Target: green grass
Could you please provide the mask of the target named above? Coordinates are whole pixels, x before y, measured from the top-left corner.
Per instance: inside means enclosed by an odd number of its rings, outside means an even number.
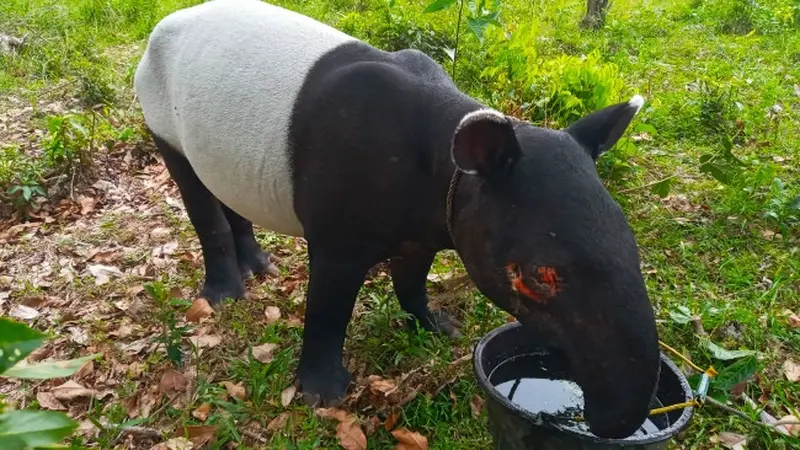
[[[748,382],[744,391],[774,416],[788,415],[800,407],[800,386],[785,379],[780,366],[786,358],[800,359],[800,330],[789,326],[782,311],[800,311],[800,257],[797,226],[800,222],[800,4],[795,0],[668,0],[617,0],[604,27],[596,32],[577,28],[585,2],[573,0],[504,0],[499,6],[503,28],[489,26],[481,43],[462,26],[456,80],[461,88],[494,107],[546,126],[562,126],[587,112],[641,92],[649,102],[636,119],[632,132],[597,164],[607,186],[626,211],[639,242],[647,284],[658,315],[662,339],[687,353],[700,365],[712,364],[727,377],[748,376],[747,365],[756,367],[761,380]],[[83,150],[92,148],[91,158],[114,153],[114,144],[146,145],[131,87],[132,74],[151,27],[165,14],[198,1],[70,0],[8,0],[0,4],[0,31],[28,39],[20,53],[0,56],[0,90],[32,105],[67,99],[77,108],[73,115],[36,111],[26,120],[42,135],[29,134],[5,141],[0,156],[0,185],[5,203],[24,209],[32,202],[8,191],[16,186],[51,188],[53,175],[77,173],[92,177]],[[505,322],[505,316],[470,289],[451,296],[431,283],[432,297],[464,322],[465,337],[455,344],[424,332],[410,333],[401,326],[404,319],[386,276],[379,276],[362,290],[346,344],[347,364],[359,380],[372,374],[395,378],[423,366],[426,378],[413,381],[430,393],[444,383],[437,395],[421,394],[404,406],[398,424],[427,435],[433,449],[488,448],[486,413],[474,418],[469,403],[478,392],[468,363],[453,368],[449,363],[465,354],[482,334]],[[191,406],[166,409],[158,420],[174,425],[199,423],[189,412],[204,402],[214,406],[207,422],[219,427],[213,448],[247,440],[241,429],[251,420],[264,427],[281,412],[291,414],[283,430],[268,434],[268,448],[336,448],[335,423],[297,405],[280,406],[280,392],[288,386],[300,350],[301,329],[280,323],[265,328],[259,319],[264,304],[241,302],[225,308],[216,325],[227,344],[205,352],[197,364],[197,393]],[[446,50],[455,46],[456,8],[423,15],[425,1],[337,0],[283,1],[277,2],[315,17],[384,49],[421,48],[452,69]],[[723,430],[750,435],[750,449],[787,449],[800,444],[710,406],[698,412],[675,449],[715,448],[709,438]],[[306,260],[290,239],[259,231],[261,243],[280,255],[284,277],[301,272]],[[758,349],[759,358],[734,361],[716,359],[685,314],[698,315],[712,342],[730,349]],[[303,309],[273,285],[256,285],[249,289],[281,308],[284,318]],[[249,345],[278,342],[283,350],[267,365],[244,356]],[[203,274],[183,263],[177,276],[165,280],[166,285],[194,289]],[[217,382],[226,379],[238,381],[248,387],[248,403],[229,399]],[[118,232],[133,244],[137,234],[125,231],[115,215],[95,239],[114,239]],[[393,448],[395,440],[381,427],[369,437],[370,448]],[[444,272],[461,267],[456,257],[448,253],[439,256],[434,270]],[[125,420],[124,412],[113,406],[95,412],[118,424]],[[168,219],[186,241],[195,237],[174,213]],[[392,410],[375,411],[359,403],[359,418],[386,417]],[[164,356],[146,361],[153,372],[170,365]],[[731,396],[731,404],[757,418],[757,413]],[[712,395],[723,400],[728,394],[720,382]],[[92,286],[65,288],[100,295]],[[110,442],[114,437],[102,434],[94,443]],[[670,193],[662,199],[650,185]],[[0,95],[0,111],[9,105]]]

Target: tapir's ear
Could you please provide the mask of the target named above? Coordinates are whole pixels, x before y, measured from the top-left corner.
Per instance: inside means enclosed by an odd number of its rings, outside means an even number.
[[[590,154],[593,159],[597,159],[603,153],[613,147],[629,125],[633,118],[645,103],[643,96],[636,95],[627,102],[616,104],[594,112],[582,118],[568,127],[565,131],[578,141]]]
[[[511,169],[521,155],[521,149],[516,137],[512,124],[509,118],[500,112],[489,109],[481,109],[464,115],[455,131],[452,142],[451,157],[455,165],[463,172],[488,177],[506,173]]]

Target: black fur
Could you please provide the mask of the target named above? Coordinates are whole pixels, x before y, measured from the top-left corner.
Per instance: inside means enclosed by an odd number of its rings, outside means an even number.
[[[396,294],[403,308],[430,330],[439,329],[451,335],[459,334],[447,314],[429,311],[425,289],[426,277],[436,251],[453,246],[445,227],[444,207],[449,176],[453,169],[448,154],[453,129],[464,114],[479,107],[476,102],[460,93],[432,59],[414,50],[386,53],[359,43],[344,45],[321,59],[309,74],[296,104],[290,128],[290,135],[296,212],[304,227],[311,261],[311,271],[302,355],[298,374],[305,393],[324,404],[336,404],[345,394],[346,384],[340,378],[343,340],[356,295],[369,268],[383,259],[391,258],[390,266]],[[336,367],[336,383],[326,383],[330,367]]]
[[[632,433],[645,418],[658,375],[659,359],[654,319],[641,276],[636,243],[619,206],[612,200],[596,173],[593,160],[617,141],[636,111],[624,102],[583,118],[565,132],[543,129],[505,117],[485,116],[458,128],[463,116],[484,106],[459,91],[436,61],[415,50],[386,53],[358,42],[341,46],[320,59],[307,76],[292,115],[289,138],[296,213],[303,226],[309,249],[310,271],[303,344],[297,375],[307,404],[332,407],[343,400],[351,377],[342,364],[342,348],[357,294],[370,267],[389,258],[394,288],[401,306],[425,328],[458,336],[457,324],[444,311],[430,311],[424,284],[435,254],[442,249],[456,248],[476,286],[492,301],[529,326],[540,328],[556,336],[569,356],[586,397],[586,416],[594,433],[617,438]],[[239,297],[244,293],[243,276],[272,266],[252,236],[252,224],[223,206],[200,182],[186,159],[155,138],[171,174],[176,181],[203,248],[206,271],[204,293],[214,301],[226,296]],[[457,165],[466,171],[454,191],[452,235],[448,232],[445,213],[450,180]],[[526,284],[536,288],[532,297],[513,289],[506,268],[512,263]],[[558,275],[558,291],[549,292],[542,269]]]
[[[570,134],[542,129],[508,119],[503,123],[480,121],[453,135],[464,115],[483,106],[459,91],[439,65],[422,53],[408,50],[389,54],[357,42],[339,48],[322,58],[309,74],[295,108],[290,130],[296,212],[307,233],[312,269],[299,378],[309,400],[334,405],[345,393],[345,373],[341,364],[342,344],[356,294],[368,269],[379,260],[390,257],[395,289],[402,306],[428,327],[454,333],[450,318],[428,310],[424,279],[437,250],[457,247],[473,280],[487,296],[528,325],[547,328],[562,339],[575,364],[588,398],[587,414],[599,434],[624,435],[640,424],[657,376],[658,352],[653,316],[640,274],[636,245],[622,212],[604,189],[594,168],[594,159],[616,142],[636,111],[624,102],[574,123]],[[563,278],[564,292],[544,306],[523,300],[510,289],[504,266],[511,260],[522,263],[526,279],[534,280],[536,267],[554,267]],[[455,167],[451,156],[477,175],[462,177],[454,201],[454,243],[446,231],[445,211],[448,183]],[[610,379],[625,377],[634,360],[642,381],[622,385]],[[333,382],[323,381],[334,373]]]

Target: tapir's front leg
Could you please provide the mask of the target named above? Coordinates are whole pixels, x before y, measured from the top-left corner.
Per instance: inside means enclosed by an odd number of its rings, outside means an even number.
[[[344,400],[350,380],[350,373],[342,366],[342,350],[347,326],[351,318],[356,298],[368,270],[376,260],[364,252],[351,248],[340,248],[336,250],[316,247],[309,241],[310,272],[304,328],[302,353],[297,371],[304,402],[311,407],[324,407],[337,406]]]
[[[416,319],[412,324],[418,320],[422,327],[429,331],[441,332],[451,337],[460,337],[461,333],[456,322],[444,311],[431,311],[428,306],[428,300],[426,288],[426,279],[436,253],[432,251],[420,250],[407,253],[401,256],[393,257],[390,262],[391,273],[394,289],[402,308]]]

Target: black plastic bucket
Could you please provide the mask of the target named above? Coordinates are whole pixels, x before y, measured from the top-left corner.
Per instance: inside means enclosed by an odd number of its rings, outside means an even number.
[[[669,441],[687,426],[693,414],[693,408],[685,408],[658,415],[652,419],[662,421],[665,426],[653,433],[637,435],[622,439],[603,439],[579,428],[565,424],[558,419],[545,413],[534,413],[522,408],[498,391],[493,384],[492,373],[503,363],[521,355],[558,351],[554,344],[526,329],[517,321],[495,329],[481,339],[476,346],[473,361],[474,372],[480,386],[487,394],[487,405],[489,425],[495,450],[618,450],[623,449],[662,450],[667,448]],[[662,353],[662,366],[655,407],[690,401],[694,395],[686,378],[675,364]]]

